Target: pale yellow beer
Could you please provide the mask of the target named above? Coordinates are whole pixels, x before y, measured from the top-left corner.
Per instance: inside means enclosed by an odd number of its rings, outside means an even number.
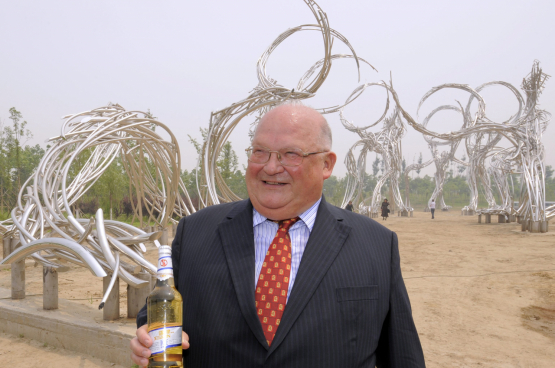
[[[183,367],[182,360],[182,314],[183,306],[182,297],[175,287],[174,281],[170,246],[164,245],[159,247],[159,254],[156,286],[148,297],[147,302],[148,328],[148,332],[153,341],[153,345],[150,348],[152,354],[150,358],[148,367],[162,367],[166,368]]]

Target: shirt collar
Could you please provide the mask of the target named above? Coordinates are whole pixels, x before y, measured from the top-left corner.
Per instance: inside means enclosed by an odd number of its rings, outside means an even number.
[[[321,202],[321,198],[316,202],[306,211],[299,215],[300,219],[302,220],[309,230],[311,232],[314,225],[318,208]],[[255,227],[268,219],[262,215],[253,207],[253,227]]]

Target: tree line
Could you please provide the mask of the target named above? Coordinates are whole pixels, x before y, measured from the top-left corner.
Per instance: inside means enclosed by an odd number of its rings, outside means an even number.
[[[33,146],[26,144],[33,136],[20,111],[13,107],[9,111],[8,123],[0,119],[0,220],[10,216],[10,211],[15,207],[19,191],[38,165],[45,152],[38,144]],[[111,210],[113,219],[128,220],[133,214],[132,203],[138,200],[130,196],[129,181],[120,158],[118,156],[90,189],[74,205],[83,215],[92,216],[100,206],[108,216]],[[223,147],[217,162],[218,168],[226,183],[235,194],[242,198],[247,198],[245,179],[245,166],[239,167],[238,157],[229,140]],[[448,171],[443,190],[445,201],[449,206],[460,207],[467,205],[470,199],[470,193],[465,175],[466,167],[452,165]],[[423,209],[435,188],[435,180],[427,174],[421,177],[418,169],[409,180],[409,195],[411,204],[416,210]],[[348,178],[332,176],[324,184],[324,193],[327,201],[336,206],[341,206]],[[384,173],[384,163],[377,155],[371,166],[372,173],[365,173],[363,183],[363,198],[371,197],[377,182]],[[199,200],[196,188],[196,169],[181,171],[181,177],[194,205],[198,208]],[[546,200],[555,202],[555,185],[554,170],[550,165],[546,168]],[[92,151],[84,151],[75,161],[70,170],[68,180],[72,179],[86,162]],[[513,175],[513,197],[517,202],[520,185],[518,175]],[[405,177],[401,175],[399,183],[402,197],[405,198]],[[197,139],[189,136],[189,140],[200,153],[201,145]],[[390,197],[388,183],[382,187],[382,195]],[[500,199],[497,187],[493,185],[493,192],[498,204]],[[488,207],[482,195],[478,207]],[[201,135],[205,138],[207,132],[201,129]],[[403,159],[402,170],[407,166]]]

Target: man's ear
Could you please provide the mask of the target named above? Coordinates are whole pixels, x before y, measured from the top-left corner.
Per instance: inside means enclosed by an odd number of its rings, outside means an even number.
[[[333,152],[329,152],[325,154],[323,165],[323,176],[324,180],[328,179],[332,174],[337,158],[336,154]]]

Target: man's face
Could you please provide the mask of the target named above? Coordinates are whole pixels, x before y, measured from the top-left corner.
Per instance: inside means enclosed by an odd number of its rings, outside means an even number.
[[[266,217],[275,220],[281,220],[296,217],[305,211],[322,196],[323,181],[331,175],[336,159],[334,152],[329,152],[306,156],[300,166],[284,166],[279,162],[276,153],[272,153],[269,161],[265,164],[257,164],[249,161],[246,173],[246,181],[248,193],[252,203],[256,210]],[[281,106],[268,113],[259,124],[251,144],[265,147],[273,151],[289,148],[299,148],[306,153],[320,151],[324,149],[323,145],[320,141],[320,115],[316,112],[305,107]]]

